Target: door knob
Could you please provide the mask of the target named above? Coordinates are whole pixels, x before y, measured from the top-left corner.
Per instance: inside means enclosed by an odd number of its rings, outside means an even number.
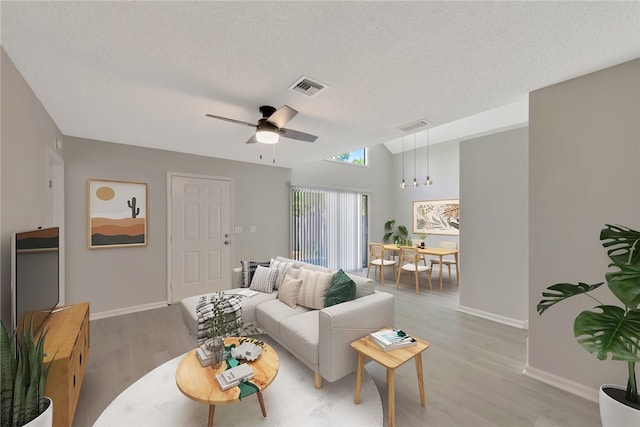
[[[224,242],[225,245],[229,245],[231,243],[227,240],[225,241]]]

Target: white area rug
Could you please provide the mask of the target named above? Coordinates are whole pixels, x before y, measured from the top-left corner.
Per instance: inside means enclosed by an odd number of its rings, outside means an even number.
[[[354,405],[355,372],[332,384],[324,380],[322,389],[315,389],[313,383],[313,372],[278,345],[269,342],[278,352],[280,363],[279,371],[274,381],[263,393],[267,415],[266,419],[262,416],[256,394],[246,397],[241,402],[216,406],[214,423],[216,427],[271,426],[366,427],[383,425],[383,415],[380,397],[372,379],[364,371],[360,405]],[[93,427],[121,427],[132,426],[203,427],[207,425],[209,405],[192,401],[181,393],[175,383],[175,371],[184,354],[156,368],[126,389],[106,408],[96,422]]]

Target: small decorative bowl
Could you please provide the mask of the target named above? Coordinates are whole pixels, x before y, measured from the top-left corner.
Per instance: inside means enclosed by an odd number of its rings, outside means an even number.
[[[250,342],[245,342],[231,349],[231,354],[233,358],[240,359],[245,359],[249,361],[253,361],[257,359],[260,355],[263,348],[259,346]]]

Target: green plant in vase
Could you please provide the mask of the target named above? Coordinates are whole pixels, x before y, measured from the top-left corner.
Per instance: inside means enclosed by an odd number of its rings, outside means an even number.
[[[610,354],[611,359],[626,362],[628,369],[628,378],[625,396],[625,400],[640,407],[635,371],[635,365],[640,360],[640,233],[625,226],[607,224],[600,232],[600,240],[611,262],[608,266],[616,269],[605,274],[607,286],[613,295],[620,301],[620,305],[605,305],[589,293],[605,283],[588,284],[580,282],[576,284],[560,283],[550,286],[542,293],[543,299],[537,304],[537,311],[541,315],[553,305],[570,297],[583,294],[597,302],[597,306],[579,313],[574,322],[574,334],[578,343],[590,353],[596,353],[599,360],[606,360]]]
[[[208,318],[205,322],[205,327],[207,339],[205,343],[215,354],[217,363],[212,364],[216,368],[225,359],[224,338],[229,336],[240,335],[241,331],[245,333],[253,333],[258,332],[256,327],[251,323],[245,323],[236,314],[236,312],[229,300],[232,296],[220,292],[211,296],[210,302],[212,307],[211,312]]]
[[[30,324],[29,329],[23,328],[19,335],[15,331],[10,335],[3,322],[0,337],[0,387],[1,391],[0,406],[0,426],[22,426],[33,420],[46,411],[50,402],[45,396],[45,385],[49,370],[53,363],[44,369],[44,343],[47,334],[46,330],[36,342],[33,333],[32,324]]]
[[[206,334],[208,338],[220,337],[224,338],[233,335],[237,335],[239,330],[247,326],[241,319],[236,316],[236,313],[228,301],[228,297],[222,292],[212,296],[210,301],[212,306],[211,316],[205,321]]]
[[[383,237],[383,243],[389,243],[389,241],[398,245],[403,245],[407,244],[408,238],[408,232],[407,228],[403,225],[398,225],[396,228],[396,223],[395,219],[386,222],[384,226],[385,233]]]

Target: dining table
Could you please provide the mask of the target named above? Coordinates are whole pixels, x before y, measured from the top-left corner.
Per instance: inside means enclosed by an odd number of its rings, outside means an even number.
[[[443,291],[443,265],[442,261],[444,256],[453,255],[455,260],[456,272],[456,282],[459,287],[459,274],[458,251],[457,249],[452,249],[436,247],[426,247],[414,246],[420,254],[438,257],[439,261],[439,275],[440,291]],[[384,244],[385,251],[395,252],[399,252],[402,245],[394,244]]]

